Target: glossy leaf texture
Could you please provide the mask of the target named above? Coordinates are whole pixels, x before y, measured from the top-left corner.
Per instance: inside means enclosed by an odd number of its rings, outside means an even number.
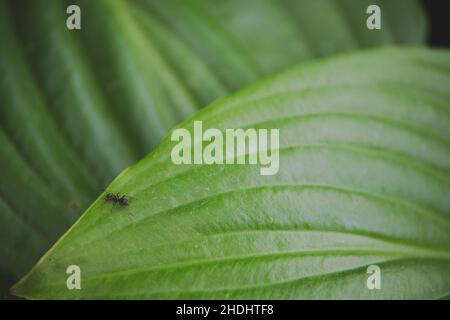
[[[13,289],[18,296],[36,299],[48,298],[205,299],[345,299],[349,298],[386,299],[433,299],[449,296],[450,289],[450,52],[442,50],[387,48],[337,56],[295,67],[212,104],[179,126],[193,132],[193,122],[202,120],[204,129],[263,128],[280,130],[280,171],[274,176],[261,176],[259,165],[174,165],[171,160],[171,152],[176,143],[167,136],[158,147],[137,164],[124,171],[91,206],[75,224]],[[70,264],[81,267],[81,290],[67,290],[65,270]],[[381,267],[381,290],[369,290],[366,285],[368,265]],[[127,194],[131,202],[128,207],[115,206],[103,200],[106,192]]]
[[[0,2],[0,156],[3,174],[0,184],[0,292],[4,290],[33,264],[123,169],[134,163],[156,145],[169,130],[217,98],[223,97],[255,80],[295,64],[317,57],[364,47],[397,43],[422,44],[426,38],[427,20],[417,0],[351,1],[257,0],[243,1],[170,0],[166,1],[84,0],[76,1],[10,0]],[[379,4],[383,11],[383,30],[370,32],[365,28],[366,8],[369,2]],[[81,9],[81,30],[67,30],[66,25],[66,7],[76,3]]]

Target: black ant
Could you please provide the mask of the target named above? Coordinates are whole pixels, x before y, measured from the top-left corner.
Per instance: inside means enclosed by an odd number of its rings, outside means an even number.
[[[105,198],[105,201],[112,201],[113,203],[117,203],[121,205],[122,206],[128,206],[129,204],[129,200],[124,196],[126,195],[120,196],[119,193],[115,194],[111,193],[108,193]]]

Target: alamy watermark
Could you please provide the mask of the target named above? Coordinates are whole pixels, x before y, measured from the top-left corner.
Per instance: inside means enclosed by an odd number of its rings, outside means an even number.
[[[217,164],[228,164],[226,165],[241,164],[260,165],[260,175],[274,175],[278,173],[279,169],[279,129],[226,129],[225,132],[215,128],[209,128],[204,131],[202,121],[194,121],[193,136],[189,130],[184,128],[178,128],[173,131],[171,135],[171,141],[178,142],[173,148],[171,154],[171,159],[173,163],[177,165],[186,164],[204,164],[208,165]]]
[[[380,290],[381,288],[381,270],[379,266],[377,265],[371,265],[367,267],[367,274],[371,275],[367,278],[366,285],[369,290]]]
[[[366,19],[366,25],[369,30],[380,30],[381,28],[381,8],[377,5],[368,5],[366,12],[366,13],[371,15]]]
[[[66,20],[66,25],[67,29],[72,30],[80,30],[81,28],[81,10],[79,6],[77,5],[69,5],[66,9],[66,13],[69,15]]]
[[[79,290],[81,289],[81,270],[79,266],[77,265],[69,265],[66,270],[66,274],[70,275],[67,278],[66,283],[67,289],[72,290],[76,289]]]

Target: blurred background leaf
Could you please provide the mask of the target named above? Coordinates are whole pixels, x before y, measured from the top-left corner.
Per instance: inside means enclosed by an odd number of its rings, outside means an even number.
[[[426,38],[428,22],[417,0],[380,1],[322,0],[276,0],[226,1],[140,0],[136,1],[114,0],[49,1],[45,0],[0,0],[0,156],[3,172],[0,187],[0,281],[3,296],[7,287],[34,264],[39,256],[61,235],[120,171],[138,160],[160,141],[167,131],[215,99],[222,97],[258,79],[292,65],[318,57],[359,48],[395,44],[423,44]],[[365,9],[372,3],[380,4],[383,14],[383,28],[378,31],[367,31]],[[80,5],[82,12],[82,31],[66,30],[66,6],[74,3]]]

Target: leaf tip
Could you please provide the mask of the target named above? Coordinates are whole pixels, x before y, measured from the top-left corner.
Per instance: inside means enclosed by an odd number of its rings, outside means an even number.
[[[15,284],[15,285],[9,288],[9,294],[13,296],[17,296],[17,287],[16,289],[17,284]]]

